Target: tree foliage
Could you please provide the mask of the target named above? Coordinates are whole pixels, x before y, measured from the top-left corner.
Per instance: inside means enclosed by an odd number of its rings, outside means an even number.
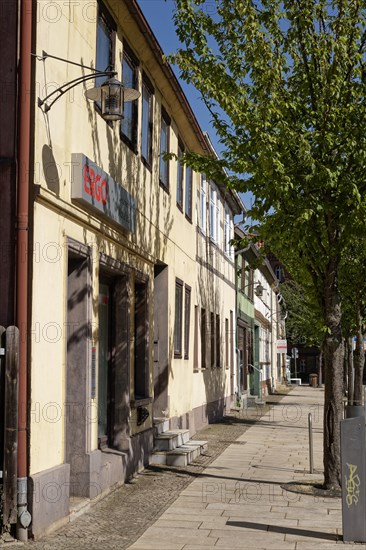
[[[176,0],[175,26],[183,47],[170,59],[179,66],[182,78],[196,86],[212,115],[213,123],[225,152],[221,161],[203,159],[196,155],[188,155],[187,161],[208,174],[226,169],[233,176],[226,181],[240,191],[250,191],[256,196],[248,216],[258,221],[255,231],[300,284],[305,277],[319,309],[325,335],[323,344],[326,371],[324,460],[326,487],[340,485],[340,444],[339,423],[342,411],[343,370],[341,319],[342,315],[338,279],[341,255],[364,232],[366,185],[365,171],[366,165],[366,3],[359,0],[260,0]]]
[[[322,324],[321,317],[317,304],[312,301],[304,287],[292,280],[288,280],[281,284],[281,293],[285,301],[287,314],[286,321],[286,332],[287,340],[294,345],[303,345],[307,347],[320,346],[324,329],[324,325]]]

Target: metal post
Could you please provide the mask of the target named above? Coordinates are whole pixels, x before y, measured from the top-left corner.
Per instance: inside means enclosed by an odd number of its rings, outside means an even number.
[[[313,455],[313,441],[312,422],[312,415],[310,412],[308,415],[308,419],[309,439],[309,450],[310,470],[310,474],[314,473],[314,467],[313,462],[314,464]]]
[[[297,357],[295,352],[294,362],[295,364],[295,378],[297,378]]]

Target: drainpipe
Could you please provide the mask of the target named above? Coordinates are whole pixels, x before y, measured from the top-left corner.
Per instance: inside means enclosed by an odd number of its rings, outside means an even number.
[[[29,198],[30,150],[30,115],[31,63],[32,21],[32,0],[21,0],[18,5],[20,6],[20,20],[19,95],[18,156],[18,194],[17,217],[17,325],[19,329],[19,388],[18,411],[18,509],[17,538],[21,541],[27,541],[28,535],[27,529],[30,523],[30,515],[27,509],[27,477],[28,473],[27,454],[27,359],[28,295],[28,220]]]

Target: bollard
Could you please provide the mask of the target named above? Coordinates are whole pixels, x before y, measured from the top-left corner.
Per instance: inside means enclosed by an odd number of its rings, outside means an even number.
[[[310,470],[310,474],[314,473],[313,456],[313,441],[312,422],[312,415],[310,412],[308,415],[308,420],[309,440],[309,454]]]

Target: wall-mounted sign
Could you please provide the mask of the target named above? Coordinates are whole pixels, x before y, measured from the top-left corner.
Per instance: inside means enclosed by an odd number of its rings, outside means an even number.
[[[287,353],[287,340],[285,339],[277,339],[277,352],[280,353]]]
[[[135,231],[135,202],[133,197],[117,182],[108,174],[83,154],[79,153],[72,153],[72,169],[71,196],[72,200],[115,222],[131,233]]]

